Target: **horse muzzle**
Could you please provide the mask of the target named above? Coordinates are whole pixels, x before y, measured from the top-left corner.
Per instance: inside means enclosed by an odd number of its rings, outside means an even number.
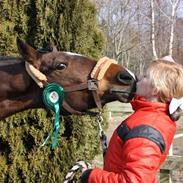
[[[130,85],[134,83],[135,81],[136,83],[137,78],[132,72],[127,69],[126,68],[125,70],[118,72],[117,77],[117,81],[124,85]]]
[[[131,71],[127,70],[123,70],[118,73],[116,77],[118,82],[122,85],[123,85],[123,87],[119,87],[119,86],[115,88],[111,88],[110,91],[110,93],[116,96],[118,101],[125,102],[129,102],[133,98],[136,91],[136,85],[137,79],[135,78],[137,78]]]

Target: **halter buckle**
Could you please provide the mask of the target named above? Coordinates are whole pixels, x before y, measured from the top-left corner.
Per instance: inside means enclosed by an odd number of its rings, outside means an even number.
[[[88,83],[88,90],[97,90],[98,88],[98,80],[94,79],[90,79],[92,80],[88,80],[87,85]]]

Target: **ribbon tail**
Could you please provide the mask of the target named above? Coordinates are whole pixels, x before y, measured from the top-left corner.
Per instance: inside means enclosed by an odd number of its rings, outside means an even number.
[[[57,142],[59,132],[60,128],[60,123],[58,122],[60,122],[59,118],[60,114],[59,104],[57,103],[54,105],[55,113],[54,127],[55,131],[54,136],[52,144],[52,149],[55,149]]]
[[[47,137],[41,146],[42,147],[46,144],[47,144],[48,141],[51,136],[52,132],[53,134],[53,128],[49,133]]]

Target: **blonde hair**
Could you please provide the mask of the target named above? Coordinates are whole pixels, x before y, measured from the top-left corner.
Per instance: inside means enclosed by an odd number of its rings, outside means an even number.
[[[164,103],[169,102],[173,98],[181,98],[183,95],[183,68],[180,64],[173,62],[163,60],[159,59],[159,60],[154,61],[151,63],[146,71],[147,74],[150,80],[153,87],[157,90],[158,96],[159,101]]]

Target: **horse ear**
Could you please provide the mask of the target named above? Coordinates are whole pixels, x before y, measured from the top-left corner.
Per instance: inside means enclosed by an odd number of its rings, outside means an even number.
[[[38,61],[39,55],[39,53],[32,47],[26,43],[21,40],[21,39],[17,37],[17,41],[16,39],[18,50],[20,54],[26,62],[30,63],[32,65],[36,68],[39,69],[39,65],[40,65]]]
[[[57,52],[58,51],[57,48],[53,43],[53,42],[49,43],[47,46],[48,50],[52,51],[53,52]]]

